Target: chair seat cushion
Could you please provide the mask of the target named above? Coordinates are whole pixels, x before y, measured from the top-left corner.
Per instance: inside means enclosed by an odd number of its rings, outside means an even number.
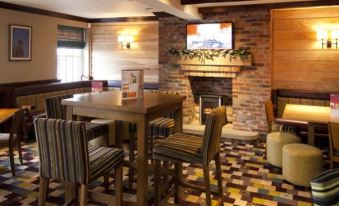
[[[121,149],[105,147],[89,146],[89,164],[90,180],[96,179],[97,178],[105,173],[123,161],[124,157],[124,153]]]
[[[339,202],[339,168],[336,169],[330,170],[329,170],[322,173],[313,178],[311,182],[312,196],[314,204],[319,205],[337,205]]]
[[[174,129],[175,124],[174,119],[169,118],[165,118],[161,117],[162,118],[158,118],[149,122],[149,126],[151,134],[151,137],[155,136],[160,137],[166,137],[173,133],[175,128]]]
[[[197,163],[202,163],[202,146],[203,138],[201,137],[190,135],[179,133],[175,133],[177,134],[172,135],[156,144],[153,149],[153,155],[154,159],[167,160],[179,161]]]
[[[9,138],[10,134],[8,133],[0,133],[0,145],[8,145]],[[16,142],[17,136],[18,135],[14,135],[14,142]]]
[[[85,125],[86,129],[86,133],[88,140],[89,141],[96,138],[97,137],[105,135],[108,135],[109,131],[109,127],[108,124],[97,124],[89,122],[86,122]]]

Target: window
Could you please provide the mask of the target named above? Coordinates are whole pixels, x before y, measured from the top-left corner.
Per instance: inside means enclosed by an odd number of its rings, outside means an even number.
[[[84,50],[79,48],[74,48],[58,47],[57,52],[57,78],[64,82],[78,81],[81,80],[81,76],[84,75]]]
[[[82,79],[80,78],[88,72],[85,71],[84,56],[85,39],[84,36],[84,29],[80,28],[58,25],[58,37],[57,60],[57,78],[64,82],[78,81]]]

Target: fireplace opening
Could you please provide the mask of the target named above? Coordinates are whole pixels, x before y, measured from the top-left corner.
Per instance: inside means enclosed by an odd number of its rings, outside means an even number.
[[[200,124],[205,124],[206,119],[207,115],[215,108],[224,105],[223,98],[223,96],[213,95],[200,95],[199,100],[199,120]]]
[[[190,76],[189,79],[191,87],[195,105],[193,121],[192,120],[191,124],[204,124],[205,122],[206,116],[210,110],[219,106],[226,106],[227,114],[227,122],[231,124],[233,119],[232,108],[232,78],[212,77],[194,77]]]

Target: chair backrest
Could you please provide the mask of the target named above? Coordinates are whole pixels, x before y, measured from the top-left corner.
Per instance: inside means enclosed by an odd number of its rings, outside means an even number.
[[[69,121],[57,119],[49,119],[37,118],[34,122],[36,137],[38,144],[40,163],[40,175],[43,177],[50,178],[62,181],[69,181],[79,183],[88,183],[89,175],[89,160],[87,140],[84,123],[77,121]]]
[[[334,154],[335,151],[339,151],[339,123],[333,122],[329,122],[329,126],[328,131],[329,129],[329,134],[330,150],[331,154]]]
[[[65,120],[66,118],[66,110],[64,106],[61,103],[62,100],[67,98],[71,98],[74,96],[72,95],[62,95],[64,96],[59,96],[49,97],[45,98],[45,106],[46,114],[47,118],[57,119],[61,119]]]
[[[21,141],[20,140],[22,136],[22,132],[23,118],[24,117],[23,110],[19,109],[19,110],[15,112],[12,118],[11,126],[10,131],[10,140],[9,140],[11,143],[14,136],[15,135],[16,135],[17,141]]]
[[[206,120],[205,126],[204,137],[202,148],[203,158],[203,163],[206,164],[211,160],[219,153],[220,149],[220,144],[221,138],[222,128],[226,123],[226,107],[222,106],[215,109],[214,109],[207,115]]]
[[[266,103],[265,101],[265,106],[266,118],[269,131],[270,132],[273,122],[274,124],[275,119],[273,110],[273,106],[272,101],[267,101]]]

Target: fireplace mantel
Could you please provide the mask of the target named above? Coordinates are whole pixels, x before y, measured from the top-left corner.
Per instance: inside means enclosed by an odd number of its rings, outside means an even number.
[[[239,58],[232,58],[232,59],[228,56],[224,57],[216,57],[212,60],[207,59],[203,62],[197,58],[190,59],[188,58],[182,58],[176,59],[175,63],[180,65],[182,71],[184,71],[187,76],[210,77],[214,77],[235,78],[237,75],[237,73],[241,72],[241,68],[244,67],[251,66],[251,56],[244,60],[242,60],[238,57]]]

